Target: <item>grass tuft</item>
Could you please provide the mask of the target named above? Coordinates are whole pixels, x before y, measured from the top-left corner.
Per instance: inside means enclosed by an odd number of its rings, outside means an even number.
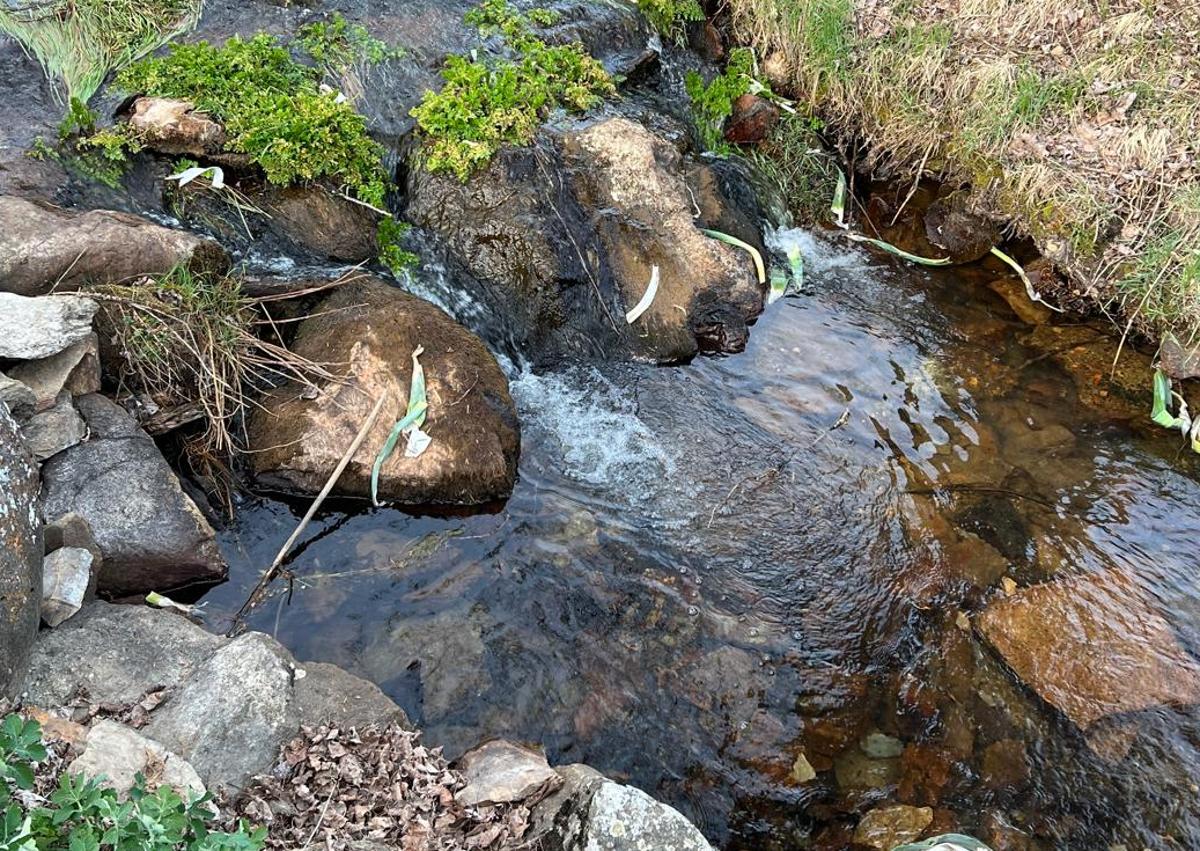
[[[16,38],[39,60],[49,78],[60,78],[65,88],[64,103],[87,103],[109,74],[146,55],[175,36],[192,28],[198,19],[202,0],[31,0],[21,3],[0,4],[0,31]]]

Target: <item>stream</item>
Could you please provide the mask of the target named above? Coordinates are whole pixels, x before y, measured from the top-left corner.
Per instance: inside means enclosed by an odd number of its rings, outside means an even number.
[[[551,372],[509,367],[523,432],[519,482],[511,500],[480,513],[416,514],[341,504],[317,516],[291,566],[295,576],[254,613],[249,626],[274,634],[301,658],[331,661],[376,681],[451,758],[492,735],[543,743],[552,763],[585,762],[675,805],[724,849],[841,848],[858,814],[880,801],[933,806],[936,826],[1026,842],[996,848],[1200,848],[1200,713],[1154,708],[1126,721],[1120,747],[1101,753],[1007,670],[964,620],[1013,588],[1106,570],[1125,574],[1128,593],[1152,600],[1190,652],[1200,652],[1198,564],[1200,469],[1175,437],[1087,390],[1082,372],[1065,369],[1055,333],[1084,334],[1110,362],[1114,343],[1097,330],[1024,325],[986,285],[1003,267],[921,270],[869,252],[827,232],[786,231],[772,239],[799,244],[808,265],[805,290],[770,305],[753,330],[745,353],[681,366],[562,364]],[[223,628],[306,507],[263,499],[245,503],[221,540],[231,579],[205,596],[210,625]],[[436,268],[425,268],[411,287],[449,297]],[[459,300],[453,312],[487,338],[478,316]]]

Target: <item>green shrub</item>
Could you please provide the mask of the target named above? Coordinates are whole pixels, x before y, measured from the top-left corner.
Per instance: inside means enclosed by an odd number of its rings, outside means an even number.
[[[219,48],[205,42],[174,46],[167,55],[141,60],[118,74],[116,86],[127,91],[188,100],[224,124],[229,137],[228,149],[247,154],[263,171],[270,182],[282,185],[322,179],[337,181],[359,199],[374,206],[382,206],[387,185],[380,146],[367,135],[365,119],[333,92],[319,90],[321,70],[297,63],[274,37],[262,33],[246,41],[236,36]]]
[[[316,62],[335,71],[349,68],[357,63],[378,64],[390,58],[401,58],[404,54],[403,48],[391,48],[384,42],[373,37],[363,25],[349,22],[341,13],[335,12],[329,20],[313,22],[300,27],[297,34],[296,44]]]
[[[27,806],[13,797],[13,790],[31,791],[35,784],[34,764],[47,760],[47,750],[42,743],[40,724],[11,713],[0,724],[0,847],[6,851],[98,851],[103,848],[145,851],[257,851],[265,845],[266,829],[250,830],[243,822],[232,834],[210,830],[209,796],[197,796],[186,802],[166,784],[150,792],[143,776],[139,775],[126,800],[121,800],[116,792],[80,775],[61,775],[45,806]]]
[[[638,7],[648,20],[662,35],[672,39],[678,44],[682,44],[686,36],[686,23],[705,20],[705,13],[698,0],[638,0]]]
[[[390,217],[386,217],[380,220],[377,231],[378,254],[380,262],[398,277],[419,262],[419,256],[403,248],[401,242],[411,229],[411,224]]]
[[[581,43],[551,46],[530,31],[530,19],[517,13],[505,0],[486,0],[465,18],[485,36],[502,35],[513,56],[449,57],[442,72],[444,85],[440,92],[428,92],[411,113],[426,138],[422,156],[425,167],[433,172],[448,171],[464,181],[478,168],[487,164],[503,144],[529,144],[546,113],[559,106],[580,113],[598,104],[606,96],[615,93],[614,83],[597,60],[587,54]]]

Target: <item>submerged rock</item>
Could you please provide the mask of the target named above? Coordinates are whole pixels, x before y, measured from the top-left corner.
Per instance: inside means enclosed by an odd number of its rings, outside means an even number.
[[[0,359],[32,360],[50,357],[85,339],[92,331],[92,321],[98,305],[90,299],[71,295],[59,295],[31,297],[0,291]],[[0,269],[0,281],[4,280]]]
[[[131,214],[105,210],[81,212],[63,210],[50,205],[9,196],[0,196],[0,291],[29,296],[78,288],[86,282],[107,282],[125,280],[147,274],[163,274],[179,264],[194,269],[225,270],[229,258],[217,243],[186,232],[173,230]]]
[[[90,432],[90,439],[52,457],[42,469],[45,482],[44,509],[50,517],[74,511],[87,520],[103,553],[103,566],[99,582],[99,593],[115,596],[168,591],[191,583],[223,580],[227,569],[217,549],[212,527],[185,493],[155,443],[122,408],[99,394],[80,397],[76,402]]]
[[[1030,688],[1083,730],[1108,716],[1166,705],[1183,706],[1200,702],[1200,667],[1186,654],[1167,621],[1136,593],[1136,588],[1116,570],[1036,585],[995,601],[975,619],[975,627],[1014,672]]]
[[[4,404],[0,404],[0,697],[10,696],[20,688],[38,626],[42,592],[42,561],[43,547],[38,506],[39,482],[37,469],[22,442],[15,423]]]
[[[990,219],[971,210],[967,193],[957,192],[934,201],[925,212],[924,220],[926,236],[932,244],[943,250],[954,263],[966,263],[976,261],[987,255],[1001,240],[1001,230]]]
[[[295,688],[298,714],[302,722],[309,725],[325,723],[344,729],[358,728],[371,724],[385,725],[394,723],[406,728],[410,726],[408,718],[402,709],[382,692],[375,684],[355,676],[335,665],[321,662],[309,662],[302,665],[304,676],[296,679]]]
[[[854,838],[855,843],[872,847],[881,851],[890,851],[897,846],[917,840],[933,821],[933,810],[928,807],[915,807],[903,805],[889,805],[875,808],[866,814],[855,829]]]
[[[338,287],[301,325],[292,348],[297,355],[319,363],[348,366],[345,378],[325,383],[313,400],[292,384],[268,395],[250,421],[251,466],[262,484],[291,493],[314,494],[320,490],[382,394],[388,397],[378,420],[334,488],[337,495],[368,497],[372,466],[393,425],[405,416],[413,351],[423,346],[420,362],[425,372],[429,407],[424,429],[433,441],[419,458],[406,458],[403,438],[382,468],[379,480],[379,499],[409,504],[480,504],[509,495],[515,482],[519,435],[515,411],[503,372],[481,341],[433,305],[374,278]]]

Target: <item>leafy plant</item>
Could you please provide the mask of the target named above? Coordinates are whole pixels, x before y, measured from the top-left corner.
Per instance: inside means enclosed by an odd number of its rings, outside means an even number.
[[[733,114],[733,104],[739,97],[756,89],[766,94],[771,94],[769,89],[756,81],[754,74],[755,62],[753,50],[747,48],[738,48],[731,51],[726,67],[722,73],[706,84],[700,74],[694,71],[688,73],[685,79],[685,86],[691,100],[693,115],[700,141],[706,150],[716,153],[729,153],[733,149],[724,139],[724,123]]]
[[[403,49],[389,47],[385,42],[373,37],[363,24],[349,22],[340,12],[335,12],[328,20],[309,23],[299,28],[295,43],[316,62],[334,71],[341,71],[361,62],[368,64],[378,64],[392,58],[401,58],[405,53]]]
[[[652,25],[663,35],[682,45],[686,36],[686,23],[705,20],[705,13],[698,0],[638,0],[638,7]]]
[[[504,0],[486,0],[465,18],[485,36],[500,35],[513,56],[450,56],[442,72],[444,85],[440,92],[429,91],[411,113],[427,140],[421,155],[427,170],[450,172],[464,182],[478,168],[487,164],[503,144],[529,144],[546,113],[558,107],[582,113],[616,91],[614,84],[601,65],[578,43],[550,46],[531,31],[529,18],[519,14]]]
[[[46,806],[29,806],[13,798],[12,789],[32,791],[35,780],[34,765],[47,760],[47,750],[42,743],[40,724],[10,713],[0,725],[0,848],[4,851],[99,851],[103,848],[145,851],[259,851],[267,839],[265,828],[251,829],[242,821],[233,833],[213,831],[210,826],[209,796],[197,796],[185,802],[175,790],[165,785],[149,791],[145,778],[139,775],[125,801],[114,790],[102,787],[99,781],[78,775],[61,774]]]
[[[403,248],[402,241],[412,227],[409,223],[396,220],[389,216],[380,220],[377,230],[377,241],[379,261],[398,277],[419,262],[419,257],[414,253]]]
[[[246,40],[235,36],[219,48],[204,42],[176,46],[164,56],[145,59],[123,70],[115,81],[120,88],[156,96],[186,99],[225,124],[229,149],[247,154],[264,172],[269,182],[281,185],[325,179],[338,181],[359,199],[375,207],[383,205],[387,178],[382,163],[382,148],[367,135],[365,119],[335,93],[319,89],[321,70],[300,64],[272,36],[260,34]]]

